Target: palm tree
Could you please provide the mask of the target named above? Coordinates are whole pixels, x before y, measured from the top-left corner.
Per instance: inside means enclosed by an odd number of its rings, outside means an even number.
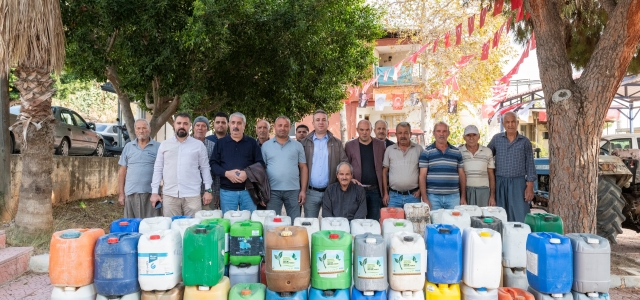
[[[6,76],[11,68],[15,68],[15,74],[18,79],[15,84],[21,95],[21,112],[17,123],[11,126],[15,136],[24,140],[21,150],[22,156],[22,176],[18,209],[15,220],[19,230],[27,234],[38,234],[51,232],[53,226],[52,205],[51,201],[52,187],[52,178],[53,132],[55,123],[51,108],[51,98],[54,93],[52,72],[60,72],[63,66],[65,53],[63,26],[61,18],[59,0],[0,0],[0,77]]]

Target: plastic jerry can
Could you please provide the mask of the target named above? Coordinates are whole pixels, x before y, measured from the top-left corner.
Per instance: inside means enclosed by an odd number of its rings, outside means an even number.
[[[230,282],[232,287],[237,284],[242,283],[260,283],[259,278],[259,265],[252,265],[244,263],[237,266],[233,265],[230,265],[229,272],[229,276]]]
[[[188,219],[193,217],[191,216],[180,215],[178,216],[172,216],[171,219],[172,222],[179,219]]]
[[[139,227],[142,220],[143,219],[137,218],[122,218],[112,222],[110,226],[110,233],[119,232],[137,232],[139,231]]]
[[[153,231],[142,235],[139,240],[138,247],[138,279],[141,289],[146,291],[159,290],[168,290],[176,286],[182,278],[182,240],[178,232],[169,229],[165,230]]]
[[[527,240],[527,278],[530,287],[543,294],[561,294],[570,293],[571,288],[573,281],[573,253],[570,240],[566,237],[556,233],[537,232],[530,234]]]
[[[503,224],[503,257],[502,261],[503,267],[512,268],[526,267],[526,243],[528,236],[531,231],[528,224],[516,222],[507,222]]]
[[[501,265],[502,255],[502,243],[500,233],[491,229],[483,228],[465,228],[463,236],[463,280],[466,285],[475,288],[497,289],[500,285],[502,267]]]
[[[359,290],[353,287],[352,291],[352,295],[351,299],[354,300],[387,300],[387,292],[385,288],[385,290],[377,291],[366,291],[364,292]]]
[[[252,265],[256,265],[260,264],[262,257],[260,256],[264,253],[263,232],[262,223],[247,220],[239,222],[232,223],[230,233],[229,245],[230,261],[231,265],[238,265],[242,263],[247,263]]]
[[[141,300],[179,300],[183,299],[184,292],[185,286],[179,283],[177,286],[169,290],[155,291],[143,291],[141,295]]]
[[[425,296],[424,291],[421,289],[417,291],[403,291],[389,290],[388,295],[388,299],[391,300],[424,300]]]
[[[269,229],[266,233],[266,241],[265,268],[266,280],[270,289],[276,292],[295,292],[305,289],[309,286],[311,275],[310,257],[308,244],[309,244],[307,233],[305,228],[292,226],[282,226]]]
[[[294,226],[297,226],[306,228],[309,242],[311,242],[311,238],[312,234],[320,230],[320,224],[318,219],[316,218],[303,218],[299,217],[294,220]],[[311,252],[311,243],[309,243],[309,249]]]
[[[308,293],[307,289],[304,289],[300,291],[294,292],[275,292],[267,288],[266,293],[266,300],[307,300],[308,298]]]
[[[469,215],[466,211],[447,209],[441,209],[437,210],[435,214],[432,214],[432,223],[435,224],[447,224],[454,225],[459,228],[461,232],[466,228],[471,227],[471,220]],[[435,217],[437,218],[437,223],[433,218]]]
[[[389,207],[383,207],[385,208],[381,208],[380,219],[379,221],[382,226],[385,220],[390,218],[395,219],[405,219],[405,214],[403,209],[401,208]]]
[[[459,205],[454,207],[454,210],[463,211],[467,213],[470,217],[474,217],[474,216],[478,217],[483,215],[482,210],[479,206],[473,205]]]
[[[53,287],[53,288],[50,300],[95,300],[97,295],[95,288],[93,284],[89,284],[81,287]]]
[[[228,211],[224,213],[224,217],[225,219],[229,219],[232,226],[235,222],[250,220],[251,216],[251,213],[247,210],[237,211],[233,210],[235,211]]]
[[[320,225],[321,230],[341,230],[347,233],[350,233],[350,227],[348,219],[340,217],[327,217],[321,219],[321,227]]]
[[[507,223],[508,219],[506,211],[504,208],[497,206],[489,206],[487,207],[481,207],[482,212],[484,217],[485,216],[492,216],[497,218],[501,220],[503,224]]]
[[[525,289],[506,287],[500,287],[502,288],[498,288],[498,299],[501,300],[534,300],[534,296]]]
[[[227,299],[229,295],[230,287],[231,289],[229,277],[224,276],[215,286],[186,286],[184,290],[184,300],[198,300]]]
[[[220,210],[201,210],[197,212],[196,212],[194,216],[194,218],[196,218],[202,220],[218,218],[223,218],[222,211]]]
[[[386,244],[382,236],[378,234],[367,233],[355,236],[354,242],[353,273],[354,287],[360,291],[364,292],[379,291],[386,290],[388,286],[387,273],[387,255]]]
[[[572,291],[572,295],[574,300],[610,300],[610,297],[608,293],[600,293],[596,292],[588,293],[581,293],[574,291]]]
[[[215,218],[213,219],[208,219],[202,220],[200,224],[207,225],[207,224],[218,225],[222,226],[224,231],[224,264],[227,265],[229,264],[229,237],[231,224],[229,220],[228,219],[220,218]]]
[[[535,300],[574,300],[572,293],[569,292],[565,293],[555,293],[549,294],[538,291],[531,286],[530,286],[528,290],[528,292],[532,294],[533,295]]]
[[[264,300],[266,295],[266,288],[263,284],[257,283],[238,283],[240,284],[232,285],[231,289],[229,293],[229,300],[242,300],[246,299],[251,300]]]
[[[596,235],[583,233],[572,233],[565,236],[570,239],[573,252],[573,279],[572,290],[581,293],[588,293],[592,292],[603,293],[608,293],[610,284],[610,260],[611,248],[608,240]]]
[[[312,234],[312,250],[310,258],[311,262],[311,287],[322,290],[339,289],[347,289],[351,287],[352,281],[352,236],[347,232],[340,230],[322,230]]]
[[[476,228],[486,228],[491,229],[501,234],[502,234],[503,230],[503,226],[502,222],[499,218],[491,216],[484,216],[476,217],[472,216],[471,219],[471,227]]]
[[[528,213],[525,217],[525,223],[529,225],[532,232],[554,232],[560,234],[564,234],[563,223],[562,219],[558,216],[553,214],[545,213]]]
[[[350,300],[350,293],[349,289],[334,289],[322,290],[311,287],[309,291],[309,300]]]
[[[183,281],[186,286],[213,286],[217,284],[224,275],[224,259],[222,254],[224,247],[224,231],[222,226],[211,224],[205,225],[199,224],[188,228],[185,233],[184,242],[184,256],[182,265],[183,269]]]
[[[369,219],[355,219],[351,221],[350,232],[352,236],[356,236],[362,234],[368,233],[380,235],[381,233],[381,227],[378,221]]]
[[[94,250],[98,238],[104,235],[104,230],[100,228],[94,229],[70,229],[53,233],[50,244],[49,273],[50,282],[53,286],[68,287],[82,287],[93,283],[94,277]],[[92,285],[90,289],[95,289]]]
[[[462,279],[462,270],[463,266],[462,262],[463,250],[462,236],[460,231],[455,225],[443,224],[431,224],[426,227],[425,237],[427,254],[427,281],[440,284],[454,284],[459,283]]]
[[[264,227],[265,220],[269,217],[274,217],[278,214],[273,210],[256,210],[251,213],[251,220],[254,221],[262,223]]]
[[[141,295],[140,291],[124,295],[112,296],[106,296],[99,294],[97,294],[96,300],[139,300],[141,299]]]
[[[166,230],[170,229],[172,220],[168,217],[152,217],[150,218],[144,218],[141,222],[139,228],[139,232],[143,234],[153,231]]]
[[[264,222],[263,229],[264,244],[266,245],[266,232],[270,229],[282,226],[292,226],[291,219],[289,216],[271,216],[266,218]]]
[[[526,291],[529,286],[527,278],[526,269],[525,267],[520,267],[516,268],[503,268],[503,287],[517,288]]]
[[[138,292],[140,289],[138,282],[138,252],[137,247],[141,234],[134,232],[116,232],[100,237],[96,243],[95,252],[95,263],[94,284],[96,291],[99,295],[108,296],[126,295]]]
[[[460,288],[459,284],[437,284],[429,282],[425,282],[425,293],[426,299],[431,300],[460,300],[461,298]]]
[[[415,291],[423,289],[425,282],[425,275],[426,269],[425,244],[424,240],[420,235],[410,232],[400,232],[395,234],[391,237],[388,249],[388,273],[390,288],[399,291]]]
[[[264,259],[263,259],[260,264],[260,283],[261,283],[268,287],[266,279],[266,264]]]
[[[180,233],[181,239],[182,237],[183,239],[185,230],[190,227],[197,224],[200,224],[201,220],[197,218],[185,218],[183,219],[177,219],[173,221],[172,220],[171,229],[176,231]]]
[[[404,211],[406,219],[412,222],[414,228],[414,232],[424,236],[425,226],[430,223],[430,210],[429,205],[423,202],[419,202],[417,203],[410,203],[404,204]]]
[[[389,218],[384,220],[384,222],[382,225],[382,234],[388,246],[391,238],[395,233],[400,232],[413,232],[413,225],[410,221],[403,219],[397,219]]]
[[[498,300],[498,290],[496,289],[478,288],[474,288],[470,287],[463,283],[460,284],[461,298],[463,300]]]

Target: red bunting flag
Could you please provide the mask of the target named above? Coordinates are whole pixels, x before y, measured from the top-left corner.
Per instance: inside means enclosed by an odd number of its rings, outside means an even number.
[[[504,0],[496,0],[494,3],[493,16],[495,16],[501,13],[502,13],[503,8]]]
[[[469,55],[461,57],[460,62],[459,60],[456,64],[456,67],[460,69],[461,68],[467,65],[471,60],[474,56],[475,55]]]
[[[492,48],[496,48],[499,44],[500,35],[500,31],[496,31],[494,34],[492,46]]]
[[[510,30],[511,20],[512,22],[512,16],[509,16],[509,17],[506,23],[506,34],[508,34]]]
[[[488,59],[490,44],[490,40],[483,44],[482,49],[481,60],[486,60]]]
[[[450,32],[448,31],[445,35],[445,48],[449,48],[450,46]]]
[[[448,78],[444,81],[445,85],[449,86],[450,85],[451,85],[453,90],[455,91],[459,90],[459,86],[458,85],[456,76],[455,75]]]
[[[434,42],[433,48],[433,52],[434,54],[437,50],[438,42],[438,38],[436,38]]]
[[[426,43],[417,51],[409,57],[409,61],[415,64],[417,60],[417,57],[427,49],[430,44],[431,43]]]
[[[459,23],[456,27],[455,31],[456,33],[456,40],[455,44],[456,46],[460,44],[461,43],[462,27],[462,23]]]
[[[522,8],[523,0],[511,0],[511,9],[514,10],[519,9],[521,6]]]
[[[404,105],[404,94],[392,94],[392,100],[393,98],[392,105],[393,110],[402,110]]]
[[[535,32],[532,32],[532,35],[530,41],[530,50],[534,50],[536,49],[536,45]]]
[[[526,58],[528,58],[530,49],[529,50],[531,41],[530,39],[529,42],[528,42],[526,47],[523,53],[523,57]]]
[[[472,32],[473,34],[475,23],[475,15],[473,15],[469,17],[467,21],[468,21],[468,35],[471,36]]]
[[[486,17],[487,11],[487,7],[483,7],[485,8],[482,8],[480,15],[479,28],[482,28],[484,25]]]
[[[524,9],[522,5],[517,12],[516,23],[521,21],[524,17]]]

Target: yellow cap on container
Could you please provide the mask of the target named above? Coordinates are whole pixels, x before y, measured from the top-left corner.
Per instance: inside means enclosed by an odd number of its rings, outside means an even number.
[[[491,234],[488,232],[482,231],[484,232],[480,232],[480,237],[491,237]]]

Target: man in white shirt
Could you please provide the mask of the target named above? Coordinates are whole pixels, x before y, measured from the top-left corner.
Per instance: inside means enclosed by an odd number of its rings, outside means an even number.
[[[459,147],[463,160],[464,169],[466,177],[466,196],[467,204],[471,205],[475,205],[483,207],[496,205],[495,196],[495,176],[494,172],[495,166],[493,153],[489,148],[479,144],[478,142],[480,135],[478,128],[474,125],[469,125],[464,130],[464,135],[465,145]],[[463,194],[465,191],[461,191]]]
[[[155,208],[158,202],[162,202],[164,217],[170,217],[182,215],[187,216],[192,216],[198,211],[202,209],[202,205],[208,205],[212,199],[212,192],[211,188],[212,180],[210,170],[209,159],[205,145],[200,141],[187,135],[191,126],[190,115],[186,113],[180,113],[175,116],[174,127],[176,135],[162,142],[158,150],[154,168],[154,172],[151,185],[152,193],[150,200]],[[158,194],[159,186],[163,180],[163,193],[162,197]],[[201,183],[204,183],[205,192],[201,198]]]

